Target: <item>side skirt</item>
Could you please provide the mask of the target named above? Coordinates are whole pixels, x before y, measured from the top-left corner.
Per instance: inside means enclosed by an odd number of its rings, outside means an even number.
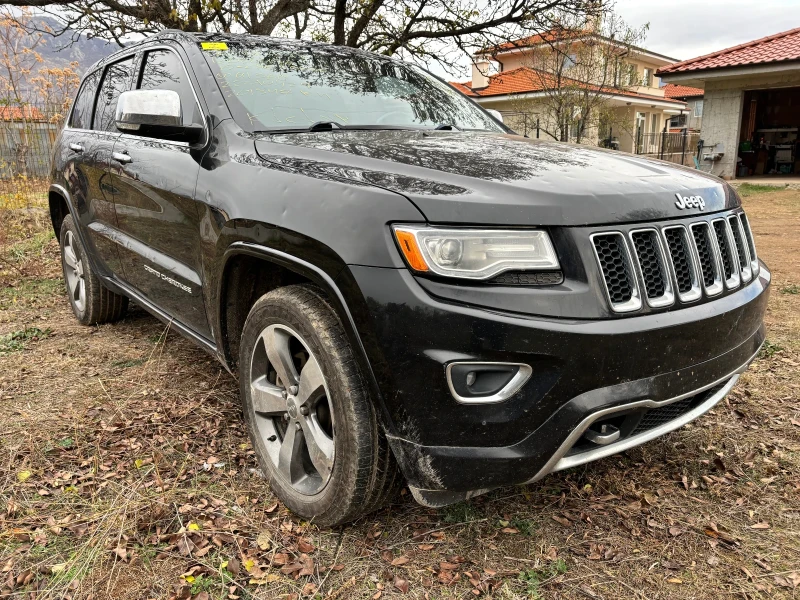
[[[201,335],[168,314],[148,300],[133,288],[116,278],[103,276],[101,278],[104,285],[113,291],[124,295],[174,330],[206,351],[219,361],[229,373],[234,374],[219,352],[216,344],[212,341]]]

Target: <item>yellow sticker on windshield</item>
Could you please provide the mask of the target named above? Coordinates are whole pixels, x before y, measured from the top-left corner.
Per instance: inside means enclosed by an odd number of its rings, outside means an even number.
[[[229,48],[225,42],[201,42],[202,49],[207,50],[226,50]]]

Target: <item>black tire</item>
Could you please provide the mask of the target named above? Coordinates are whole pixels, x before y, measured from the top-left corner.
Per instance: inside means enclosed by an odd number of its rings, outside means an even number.
[[[278,498],[295,513],[321,526],[334,526],[348,522],[383,506],[398,488],[400,477],[395,461],[378,421],[368,388],[363,379],[342,325],[322,292],[312,285],[293,285],[275,290],[261,297],[253,306],[246,320],[241,340],[239,370],[243,409],[251,440],[261,468]],[[261,382],[260,374],[273,379],[271,393],[279,392],[289,402],[303,395],[305,368],[314,357],[326,384],[320,403],[330,412],[333,457],[330,471],[316,470],[310,456],[307,425],[313,419],[320,421],[320,408],[294,407],[292,416],[273,417],[276,412],[257,412],[254,403],[254,378]],[[269,332],[280,332],[290,340],[293,333],[300,344],[293,341],[295,351],[286,353],[295,364],[297,386],[282,385],[271,358],[264,360]],[[300,476],[315,484],[306,484],[309,489],[300,489],[300,483],[290,481],[297,472],[293,468],[281,470],[276,459],[276,443],[280,453],[294,424],[300,443],[306,466]],[[280,406],[279,396],[270,395],[268,401]],[[296,417],[303,409],[312,416]],[[295,396],[289,396],[280,390],[291,390]],[[317,473],[318,481],[306,473]]]
[[[124,316],[128,307],[128,298],[104,287],[92,269],[84,247],[79,237],[72,216],[68,214],[62,223],[59,236],[62,266],[68,296],[73,312],[80,323],[84,325],[94,325],[118,320]],[[73,286],[72,283],[77,283],[77,287]]]

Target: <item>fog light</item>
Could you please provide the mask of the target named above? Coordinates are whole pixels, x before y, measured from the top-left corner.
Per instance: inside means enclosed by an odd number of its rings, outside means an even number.
[[[447,365],[446,370],[446,375],[451,393],[458,402],[469,404],[483,404],[501,402],[511,397],[519,391],[529,379],[532,373],[531,366],[520,363],[497,363],[455,362]]]

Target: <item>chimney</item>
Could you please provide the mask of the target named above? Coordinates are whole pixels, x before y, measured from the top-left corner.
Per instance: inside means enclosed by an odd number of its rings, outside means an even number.
[[[485,88],[489,83],[489,77],[491,65],[489,61],[479,57],[472,65],[472,81],[471,86],[473,89],[478,88]]]

